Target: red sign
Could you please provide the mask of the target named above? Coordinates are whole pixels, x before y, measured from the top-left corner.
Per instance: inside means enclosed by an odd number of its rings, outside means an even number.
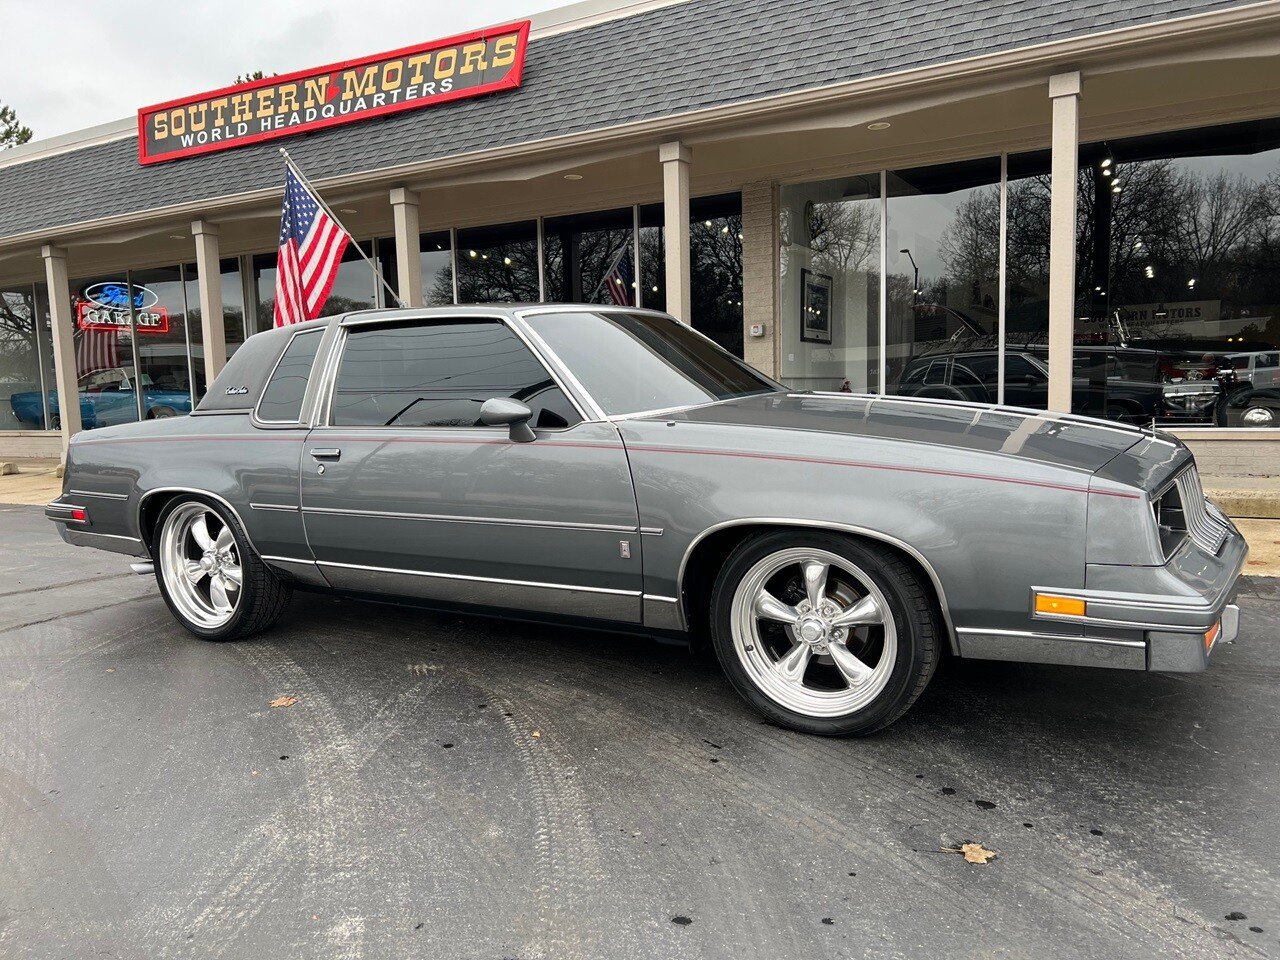
[[[127,332],[131,330],[129,308],[113,307],[79,299],[75,304],[78,327],[83,330],[110,330],[120,332]],[[169,332],[169,317],[166,307],[156,305],[141,309],[135,309],[134,314],[136,329],[139,334],[165,334]]]
[[[316,130],[405,110],[416,109],[520,86],[530,24],[528,20],[364,58],[259,80],[138,110],[138,150],[141,164],[157,163]]]

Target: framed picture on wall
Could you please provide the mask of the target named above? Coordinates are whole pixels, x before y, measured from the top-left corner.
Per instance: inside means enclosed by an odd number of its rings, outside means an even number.
[[[832,303],[833,279],[830,275],[814,272],[802,267],[801,274],[801,341],[825,344],[832,344]]]

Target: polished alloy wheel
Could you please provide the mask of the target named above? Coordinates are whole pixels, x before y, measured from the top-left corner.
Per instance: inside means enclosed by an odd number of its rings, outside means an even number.
[[[1271,426],[1275,418],[1274,413],[1270,408],[1261,406],[1254,406],[1246,410],[1241,417],[1243,423],[1249,426]]]
[[[810,717],[841,717],[857,712],[872,703],[887,685],[898,655],[898,633],[886,597],[866,573],[845,558],[815,547],[795,547],[778,551],[761,559],[743,576],[733,596],[731,612],[732,641],[739,660],[757,689],[782,707]]]
[[[182,615],[194,624],[207,629],[216,629],[225,625],[235,613],[243,591],[243,572],[238,547],[231,529],[216,512],[202,502],[188,502],[180,505],[169,514],[162,533],[159,552],[161,571],[169,596]]]

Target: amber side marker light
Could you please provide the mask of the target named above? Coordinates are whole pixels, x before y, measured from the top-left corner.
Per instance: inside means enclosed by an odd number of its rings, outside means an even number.
[[[1080,599],[1046,594],[1037,594],[1035,598],[1035,609],[1036,613],[1082,617],[1086,615],[1086,602]]]
[[[1206,653],[1211,650],[1221,632],[1221,621],[1218,621],[1204,633],[1204,645]]]

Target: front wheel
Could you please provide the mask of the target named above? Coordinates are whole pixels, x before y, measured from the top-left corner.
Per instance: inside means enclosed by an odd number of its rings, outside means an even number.
[[[159,516],[153,551],[156,562],[156,576],[162,594],[172,613],[187,630],[201,638],[214,641],[235,640],[270,626],[282,615],[292,594],[292,584],[277,577],[252,550],[245,532],[229,510],[203,499],[179,498],[166,505]]]
[[[738,692],[771,722],[804,732],[834,736],[867,734],[886,727],[905,713],[930,680],[941,655],[941,633],[929,590],[910,567],[889,550],[838,533],[780,531],[748,539],[731,554],[719,576],[712,597],[713,642],[723,668]]]

